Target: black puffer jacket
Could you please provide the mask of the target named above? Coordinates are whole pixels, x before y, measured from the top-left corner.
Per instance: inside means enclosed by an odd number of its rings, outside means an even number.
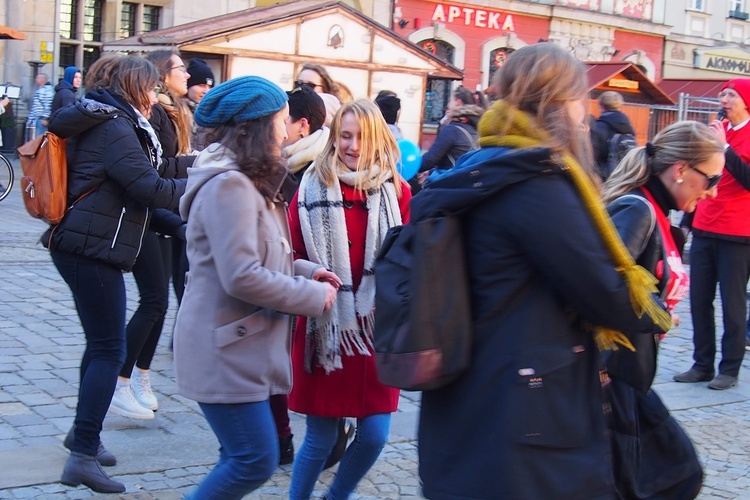
[[[105,91],[90,91],[84,99],[58,111],[51,120],[48,130],[64,138],[70,138],[68,149],[68,202],[73,204],[62,221],[53,229],[50,241],[51,248],[84,256],[113,264],[127,272],[131,269],[139,252],[151,208],[176,208],[185,188],[185,180],[163,179],[156,168],[160,163],[147,132],[138,127],[136,114],[131,106],[120,97]]]

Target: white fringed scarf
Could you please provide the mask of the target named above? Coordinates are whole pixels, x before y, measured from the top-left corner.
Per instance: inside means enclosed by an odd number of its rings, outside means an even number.
[[[323,367],[326,373],[342,368],[342,353],[352,357],[355,353],[370,356],[373,343],[375,292],[374,263],[376,255],[388,229],[402,223],[398,199],[392,179],[388,179],[377,189],[370,190],[367,194],[366,206],[368,213],[364,258],[365,266],[361,282],[355,295],[351,269],[345,209],[340,182],[354,187],[359,177],[366,175],[374,177],[379,173],[379,166],[375,165],[369,169],[359,172],[340,172],[330,188],[324,185],[311,167],[304,175],[299,188],[298,207],[300,222],[308,260],[321,264],[339,276],[343,283],[338,292],[337,299],[332,308],[317,318],[308,318],[307,323],[305,349],[305,367],[308,373],[312,372],[313,360]]]

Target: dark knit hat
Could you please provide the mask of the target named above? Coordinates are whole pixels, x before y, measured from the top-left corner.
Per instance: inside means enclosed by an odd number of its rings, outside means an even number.
[[[287,92],[289,100],[289,111],[292,121],[296,122],[302,118],[306,118],[310,125],[310,132],[312,133],[320,129],[324,124],[326,117],[326,109],[323,100],[318,93],[307,86],[302,85],[290,92]]]
[[[395,124],[398,116],[398,112],[400,109],[400,99],[394,96],[388,95],[382,97],[376,98],[375,102],[381,110],[387,124]]]
[[[750,109],[750,78],[737,78],[729,80],[721,87],[721,91],[725,89],[730,88],[734,90],[739,94],[746,106]]]
[[[209,91],[201,101],[194,114],[195,122],[201,127],[215,128],[229,124],[236,124],[256,119],[273,114],[282,109],[287,101],[287,94],[275,84],[261,77],[255,76],[245,76],[232,79],[222,83]]]
[[[187,70],[187,72],[191,75],[187,82],[188,88],[195,85],[207,84],[211,87],[213,87],[215,81],[213,72],[210,67],[206,64],[204,60],[197,58],[195,58],[190,60]]]

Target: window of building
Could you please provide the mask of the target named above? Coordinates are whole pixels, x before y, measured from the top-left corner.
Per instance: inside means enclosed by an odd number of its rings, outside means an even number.
[[[496,70],[503,66],[508,56],[515,50],[512,48],[504,47],[493,50],[490,53],[489,68],[489,82],[492,82],[492,77]]]
[[[102,21],[102,12],[103,0],[85,0],[84,15],[83,40],[89,42],[93,41],[97,42],[101,42]]]
[[[427,83],[427,88],[424,107],[424,124],[438,124],[444,115],[447,106],[451,96],[451,86],[448,80],[428,78]],[[455,50],[453,46],[443,40],[433,39],[428,39],[418,43],[423,49],[444,61],[453,64]]]
[[[729,4],[730,10],[730,11],[737,12],[745,12],[744,5],[744,0],[730,0]]]
[[[60,46],[60,57],[59,64],[60,68],[65,68],[69,66],[76,66],[76,48],[74,45],[62,44]]]
[[[705,0],[689,0],[689,8],[690,10],[694,10],[702,12],[705,11]]]
[[[122,6],[121,15],[120,32],[119,34],[120,38],[127,38],[135,35],[136,23],[136,14],[137,4],[131,3],[123,2]]]
[[[76,37],[77,12],[78,0],[61,0],[59,29],[61,38],[72,39]]]
[[[88,46],[83,48],[83,67],[87,68],[97,60],[98,60],[101,55],[101,47],[92,47]]]
[[[161,11],[161,7],[146,5],[144,5],[143,10],[143,32],[150,32],[159,29],[159,24]]]
[[[742,43],[745,39],[744,32],[744,28],[741,24],[737,24],[731,23],[729,27],[730,40],[737,43]]]
[[[706,36],[706,19],[698,16],[688,16],[688,34],[696,36]]]

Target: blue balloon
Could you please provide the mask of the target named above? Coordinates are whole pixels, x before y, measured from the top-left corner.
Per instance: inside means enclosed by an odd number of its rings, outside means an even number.
[[[407,181],[414,177],[418,172],[422,162],[422,156],[420,148],[414,143],[405,139],[399,139],[397,142],[401,155],[401,159],[397,165],[397,167],[402,177]]]

